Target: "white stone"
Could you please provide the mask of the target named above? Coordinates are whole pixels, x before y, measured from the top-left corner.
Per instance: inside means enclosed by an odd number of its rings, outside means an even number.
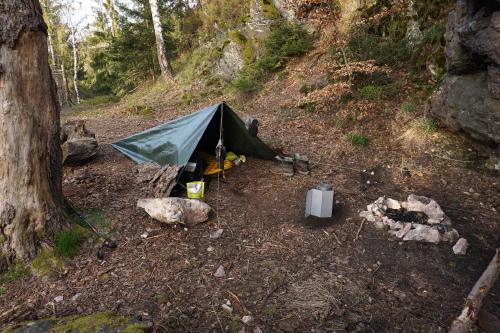
[[[389,198],[388,197],[385,201],[386,206],[391,209],[397,210],[401,209],[401,205],[399,201]]]
[[[431,219],[441,221],[446,217],[444,213],[437,202],[432,199],[423,196],[419,196],[412,194],[408,196],[406,204],[402,206],[408,210],[408,211],[421,212],[427,215]]]
[[[58,303],[62,302],[64,299],[64,297],[62,296],[56,296],[54,299],[55,302]]]
[[[440,234],[438,230],[432,228],[432,227],[420,224],[414,224],[414,229],[410,230],[403,238],[404,241],[418,241],[434,243],[436,244],[440,242]]]
[[[223,266],[221,264],[221,267],[220,265],[214,274],[215,277],[220,278],[224,277],[225,275],[225,271]]]
[[[412,226],[412,224],[410,223],[405,223],[402,229],[401,229],[394,235],[398,238],[402,238],[411,230]]]
[[[210,235],[210,239],[214,239],[213,240],[220,238],[222,235],[224,230],[222,229],[217,229],[217,230],[211,233]]]
[[[249,324],[253,321],[253,317],[250,315],[245,315],[247,316],[243,316],[241,320],[244,324],[248,325]]]
[[[469,245],[467,240],[464,238],[460,238],[453,247],[452,249],[455,255],[465,255],[467,251],[468,245]]]
[[[222,307],[224,311],[228,313],[232,313],[233,312],[233,308],[230,306],[226,304],[222,304]]]
[[[375,220],[374,225],[377,229],[382,229],[380,230],[386,229],[386,225],[381,221],[376,221]]]
[[[213,252],[214,250],[214,248],[210,246],[210,247],[207,248],[207,252]]]
[[[459,238],[460,237],[458,232],[456,229],[452,229],[452,230],[446,232],[442,234],[441,235],[441,240],[447,242],[453,243],[457,241]]]
[[[366,220],[373,223],[377,222],[381,222],[382,220],[382,218],[371,214],[366,216]]]
[[[74,295],[71,299],[71,301],[76,301],[81,297],[81,293],[78,293]]]
[[[137,207],[141,207],[153,218],[161,222],[168,224],[182,224],[188,226],[203,222],[207,220],[212,209],[209,205],[199,200],[170,197],[168,198],[140,199],[137,203]]]

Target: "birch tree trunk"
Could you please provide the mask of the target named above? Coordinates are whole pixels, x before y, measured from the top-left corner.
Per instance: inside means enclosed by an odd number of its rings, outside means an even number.
[[[172,72],[170,64],[167,57],[163,34],[160,17],[158,9],[157,0],[149,0],[151,10],[154,29],[156,41],[157,51],[157,55],[162,75],[164,79],[168,81],[172,80]]]
[[[54,48],[53,49],[53,44],[52,39],[50,34],[49,33],[47,34],[48,40],[48,45],[49,55],[50,53],[53,68],[55,69],[56,64]]]
[[[0,233],[2,240],[0,247],[0,271],[16,260],[26,260],[36,255],[39,245],[48,240],[66,223],[63,210],[61,150],[59,144],[59,111],[56,101],[56,89],[49,70],[47,40],[47,31],[42,16],[38,0],[2,0],[0,7],[0,174]]]
[[[75,30],[73,26],[71,26],[71,40],[73,56],[73,82],[76,100],[78,105],[79,103],[80,105],[80,99],[78,87],[77,83],[78,79],[78,59],[76,43],[75,36]]]

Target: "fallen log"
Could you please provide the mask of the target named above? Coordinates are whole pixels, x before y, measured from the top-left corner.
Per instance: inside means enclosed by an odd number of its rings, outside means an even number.
[[[470,332],[472,327],[476,321],[480,311],[484,298],[495,283],[500,272],[500,258],[499,256],[500,248],[499,248],[488,266],[479,279],[475,284],[466,299],[465,306],[460,315],[453,322],[449,331],[449,333],[466,333]]]

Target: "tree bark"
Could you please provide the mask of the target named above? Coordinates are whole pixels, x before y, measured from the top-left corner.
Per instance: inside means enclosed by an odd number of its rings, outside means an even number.
[[[63,210],[61,150],[59,144],[59,110],[56,100],[56,88],[50,72],[48,60],[47,33],[38,0],[2,0],[0,7],[0,106],[0,144],[0,234],[2,238],[0,253],[0,271],[16,260],[25,260],[34,257],[41,243],[48,241],[66,223]]]
[[[164,79],[168,81],[172,80],[172,70],[167,56],[166,51],[160,17],[158,9],[157,0],[149,0],[151,10],[154,29],[156,41],[157,51],[157,55],[162,75]]]

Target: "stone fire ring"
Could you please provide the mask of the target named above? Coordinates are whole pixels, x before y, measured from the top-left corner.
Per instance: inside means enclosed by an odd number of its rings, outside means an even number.
[[[432,199],[422,196],[411,194],[406,201],[400,201],[385,197],[381,197],[371,204],[367,205],[367,210],[360,213],[360,216],[373,223],[376,228],[386,230],[395,237],[404,241],[414,241],[434,243],[445,242],[454,243],[459,238],[459,234],[452,226],[451,220],[445,214],[437,202]]]

